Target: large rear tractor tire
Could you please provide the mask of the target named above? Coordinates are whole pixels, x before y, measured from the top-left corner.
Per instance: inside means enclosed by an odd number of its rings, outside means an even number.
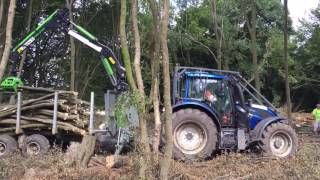
[[[292,156],[296,153],[298,144],[298,140],[297,135],[293,128],[290,126],[286,124],[279,122],[278,123],[274,123],[268,126],[267,127],[264,131],[262,135],[261,146],[262,152],[264,156],[279,158],[291,157]]]
[[[0,158],[2,158],[6,157],[17,150],[18,147],[17,142],[14,138],[8,135],[0,135]]]
[[[34,134],[27,137],[26,136],[24,147],[23,145],[22,152],[24,156],[33,156],[42,155],[48,152],[49,148],[50,148],[50,144],[48,139],[44,136],[39,134]]]
[[[204,160],[211,156],[216,149],[218,140],[217,135],[217,129],[215,124],[211,118],[204,112],[197,109],[188,108],[179,110],[173,113],[172,119],[173,123],[173,155],[175,159],[180,160],[189,160],[193,161],[200,160]]]

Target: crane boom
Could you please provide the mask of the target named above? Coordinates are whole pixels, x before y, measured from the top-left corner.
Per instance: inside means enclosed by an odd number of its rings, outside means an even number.
[[[37,37],[48,29],[60,29],[67,32],[68,34],[86,45],[99,53],[103,66],[112,84],[116,90],[121,91],[127,90],[128,86],[125,79],[125,74],[126,70],[120,63],[110,48],[102,43],[92,34],[82,27],[76,24],[68,19],[68,9],[57,9],[53,13],[40,23],[39,23],[35,29],[31,31],[11,50],[10,59],[13,60],[19,59],[19,58],[28,47],[35,41]],[[10,76],[1,83],[1,88],[9,90],[16,90],[18,85],[19,87],[23,82],[18,78]]]

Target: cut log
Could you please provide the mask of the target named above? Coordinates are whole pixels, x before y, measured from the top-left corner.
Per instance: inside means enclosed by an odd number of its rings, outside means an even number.
[[[129,160],[129,157],[128,156],[112,155],[111,155],[106,157],[106,167],[109,168],[119,168],[128,164]]]
[[[33,105],[27,106],[25,106],[21,107],[21,111],[30,110],[42,108],[49,107],[53,107],[53,103],[42,103],[40,104]],[[3,117],[14,114],[15,114],[17,110],[16,108],[13,110],[9,110],[8,112],[8,110],[0,112],[0,118]]]
[[[12,119],[14,118],[10,119],[3,119],[0,121],[0,125],[14,125],[14,127],[16,123],[16,119]],[[28,121],[22,120],[20,122],[21,125],[31,124],[33,123]]]
[[[54,96],[55,92],[59,93],[58,101],[57,124],[58,129],[65,131],[72,132],[83,135],[87,134],[88,119],[88,115],[84,114],[84,112],[88,112],[88,107],[89,103],[85,101],[78,99],[78,93],[71,91],[57,91],[52,89],[21,86],[18,90],[23,91],[27,91],[27,93],[24,93],[23,98],[30,97],[34,99],[23,100],[21,103],[21,122],[21,128],[37,128],[49,130],[52,128],[53,111],[54,103]],[[2,104],[0,107],[0,126],[1,132],[3,132],[15,130],[17,108],[16,105]]]
[[[47,127],[47,125],[43,124],[30,124],[26,125],[21,125],[20,127],[21,129],[28,128],[37,128],[42,129]],[[15,127],[10,127],[6,128],[2,128],[1,127],[0,132],[8,132],[13,131],[17,128]]]
[[[38,114],[47,115],[53,117],[54,112],[51,110],[39,109],[41,110],[37,110],[36,113]],[[68,119],[68,113],[57,112],[57,116],[59,119],[66,120]]]
[[[55,90],[47,88],[35,87],[24,86],[20,86],[19,88],[18,86],[18,90],[31,91],[35,92],[50,93],[59,92],[59,94],[67,94],[77,96],[78,94],[78,92],[70,91],[59,90]]]
[[[58,128],[60,128],[66,131],[70,131],[78,133],[82,135],[85,135],[86,133],[86,131],[70,124],[69,123],[65,123],[60,121],[57,121]],[[43,123],[48,124],[52,124],[52,120],[50,119],[43,119],[32,117],[34,118],[23,116],[21,116],[21,119],[32,121],[40,122]],[[13,117],[15,117],[14,115]]]

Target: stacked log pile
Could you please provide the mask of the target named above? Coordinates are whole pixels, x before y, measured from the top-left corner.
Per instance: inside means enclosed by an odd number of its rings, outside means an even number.
[[[311,113],[293,113],[292,118],[293,116],[293,119],[296,124],[305,125],[312,125],[314,121],[314,118]]]
[[[21,103],[21,115],[20,126],[22,130],[27,128],[43,130],[42,129],[50,130],[52,127],[52,122],[54,111],[54,91],[49,89],[42,88],[20,87],[19,90],[23,92],[23,96],[26,94],[39,94],[31,99],[23,100]],[[89,115],[88,111],[89,107],[87,102],[78,99],[76,92],[66,91],[59,91],[58,102],[57,121],[57,125],[58,131],[64,131],[71,132],[83,135],[86,134],[88,123]],[[7,132],[15,130],[17,113],[17,104],[10,105],[6,104],[0,104],[0,132]]]

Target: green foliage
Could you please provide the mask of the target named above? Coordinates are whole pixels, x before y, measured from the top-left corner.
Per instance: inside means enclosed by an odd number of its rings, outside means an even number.
[[[134,107],[138,112],[143,112],[144,110],[144,104],[145,103],[141,102],[141,96],[138,91],[133,91],[135,92],[129,91],[121,93],[118,97],[115,105],[114,112],[116,119],[116,123],[118,127],[126,127],[129,125],[126,113],[127,111],[130,107]]]
[[[177,63],[181,65],[214,68],[218,67],[211,52],[215,54],[218,46],[214,32],[210,0],[176,0],[171,7],[170,25],[168,35],[170,59],[172,66]],[[257,35],[258,67],[262,88],[262,93],[279,106],[283,105],[285,101],[284,96],[283,43],[283,6],[280,0],[261,0],[256,2],[257,12]],[[311,21],[303,20],[297,32],[294,32],[289,19],[290,36],[289,41],[289,78],[292,89],[294,106],[304,98],[301,109],[312,108],[315,103],[320,100],[319,84],[320,54],[319,50],[320,34],[320,11],[318,7],[312,13]],[[68,89],[70,78],[70,52],[68,36],[62,35],[54,31],[42,35],[41,40],[35,42],[28,54],[22,77],[26,85],[58,88],[59,89]],[[217,0],[217,9],[218,23],[223,33],[222,56],[223,68],[238,71],[247,79],[252,80],[252,59],[250,51],[250,38],[247,25],[250,12],[249,0]],[[115,0],[105,1],[96,1],[78,0],[74,6],[74,21],[89,31],[113,49],[118,59],[122,62],[120,50],[119,33],[120,1]],[[76,86],[81,98],[89,100],[91,90],[95,92],[98,106],[103,106],[103,96],[105,89],[113,88],[103,69],[97,53],[76,41]],[[139,11],[138,15],[141,40],[141,62],[146,94],[149,93],[152,82],[150,64],[150,50],[152,35],[152,19],[147,0],[141,0],[139,4]],[[56,9],[65,7],[65,1],[60,0],[38,1],[33,0],[32,27],[36,25],[40,19]],[[17,1],[17,15],[15,21],[13,36],[13,45],[25,34],[27,1]],[[133,41],[130,24],[130,3],[128,2],[126,26],[127,30],[128,50],[133,58]],[[126,108],[123,104],[122,111]]]

